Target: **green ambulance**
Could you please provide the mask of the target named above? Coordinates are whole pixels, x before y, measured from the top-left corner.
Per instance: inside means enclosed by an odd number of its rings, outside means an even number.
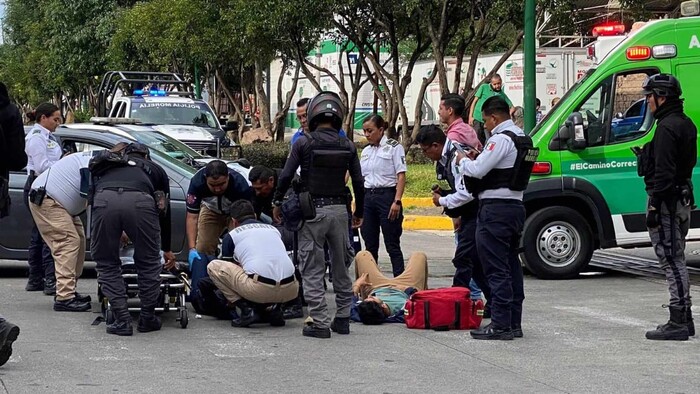
[[[636,157],[630,148],[641,146],[651,140],[656,125],[641,92],[641,84],[647,76],[658,73],[670,73],[677,77],[682,85],[686,112],[700,129],[700,16],[650,21],[629,34],[594,67],[587,72],[532,131],[531,136],[540,153],[524,197],[527,214],[522,240],[523,251],[521,255],[524,265],[539,278],[565,278],[574,276],[587,266],[595,249],[602,248],[650,246],[650,241],[645,224],[646,196],[643,180],[637,174]],[[700,240],[700,211],[693,211],[688,240]],[[693,184],[700,185],[700,170],[693,171]]]

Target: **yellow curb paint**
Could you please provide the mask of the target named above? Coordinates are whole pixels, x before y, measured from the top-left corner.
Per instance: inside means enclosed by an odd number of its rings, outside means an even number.
[[[453,224],[451,218],[444,216],[431,216],[409,215],[404,215],[403,229],[408,230],[453,230]]]
[[[412,206],[419,207],[434,207],[432,200],[432,198],[414,197],[402,197],[402,203],[404,207],[408,207]]]

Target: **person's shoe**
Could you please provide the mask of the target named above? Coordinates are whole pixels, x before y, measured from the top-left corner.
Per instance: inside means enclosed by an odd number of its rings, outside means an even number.
[[[153,315],[148,317],[140,316],[137,328],[138,331],[144,333],[148,332],[157,331],[161,329],[162,325],[161,319],[158,317]]]
[[[6,320],[2,320],[0,323],[0,366],[4,365],[9,359],[12,354],[12,344],[17,338],[20,332],[19,327],[11,323]]]
[[[303,315],[304,316],[302,307],[299,305],[293,305],[293,306],[285,308],[283,311],[283,316],[285,320],[292,319],[303,318]]]
[[[54,311],[73,312],[81,312],[90,311],[91,307],[90,303],[80,301],[76,298],[71,298],[73,299],[58,301],[59,300],[54,301],[54,305],[53,307]]]
[[[56,282],[54,279],[48,278],[50,279],[45,279],[45,285],[44,283],[43,294],[51,296],[56,295]]]
[[[29,278],[24,290],[32,292],[39,291],[43,291],[44,289],[44,280],[40,278],[39,279]]]
[[[692,313],[691,305],[687,305],[686,308],[686,316],[688,332],[689,337],[691,337],[695,336],[695,328]]]
[[[335,317],[331,323],[330,328],[332,331],[342,335],[348,335],[350,332],[350,318],[341,318]]]
[[[479,329],[470,331],[470,335],[475,339],[484,340],[512,340],[514,337],[512,330],[510,328],[504,329],[497,328],[491,323],[484,327]]]
[[[232,319],[231,324],[234,327],[248,327],[253,324],[257,323],[260,319],[259,315],[255,312],[254,308],[245,301],[240,299],[236,304],[240,310],[240,313],[238,319]]]
[[[679,306],[669,305],[669,311],[670,317],[669,321],[665,324],[657,326],[656,330],[647,331],[645,337],[650,340],[676,340],[681,341],[688,340],[689,337],[688,326],[686,311],[684,306]]]
[[[521,338],[523,337],[523,333],[522,328],[520,325],[517,325],[511,328],[511,329],[514,338]]]
[[[75,299],[82,302],[90,303],[92,300],[90,295],[85,295],[81,294],[76,291],[74,294]]]
[[[127,321],[115,319],[115,321],[111,324],[107,324],[106,331],[108,334],[112,334],[120,336],[133,336],[133,329],[131,321]]]
[[[311,337],[316,338],[327,339],[331,337],[331,329],[327,328],[318,327],[313,325],[305,325],[302,331],[302,335],[306,337]]]
[[[267,319],[270,325],[276,327],[281,327],[286,325],[285,320],[281,305],[276,303],[274,306],[268,307],[266,311]]]

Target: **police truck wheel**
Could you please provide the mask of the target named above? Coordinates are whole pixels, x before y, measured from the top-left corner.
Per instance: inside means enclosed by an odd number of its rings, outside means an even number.
[[[584,218],[575,210],[565,207],[546,207],[529,216],[525,223],[522,239],[524,250],[522,257],[527,268],[540,279],[561,279],[574,277],[589,264],[594,249],[592,231]]]

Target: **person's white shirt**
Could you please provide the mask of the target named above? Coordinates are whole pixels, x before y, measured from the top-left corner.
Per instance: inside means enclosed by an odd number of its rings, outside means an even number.
[[[378,188],[393,187],[397,185],[399,173],[405,173],[407,169],[405,158],[405,153],[402,145],[395,140],[383,136],[378,145],[367,145],[362,151],[360,161],[365,188]]]
[[[251,219],[245,221],[238,227],[229,232],[233,245],[227,245],[227,249],[233,247],[233,257],[248,274],[255,274],[276,281],[280,281],[294,275],[294,265],[287,253],[279,231],[274,226]]]
[[[51,134],[49,130],[37,123],[32,128],[27,135],[25,139],[25,151],[28,157],[27,170],[27,175],[33,170],[37,176],[44,172],[61,158],[63,152],[60,146],[56,140]]]
[[[81,169],[87,168],[90,160],[95,155],[93,150],[69,155],[61,159],[44,172],[37,177],[32,184],[32,189],[36,190],[41,187],[45,187],[47,196],[53,199],[59,204],[72,216],[78,215],[87,209],[87,200],[80,195],[81,177]]]

